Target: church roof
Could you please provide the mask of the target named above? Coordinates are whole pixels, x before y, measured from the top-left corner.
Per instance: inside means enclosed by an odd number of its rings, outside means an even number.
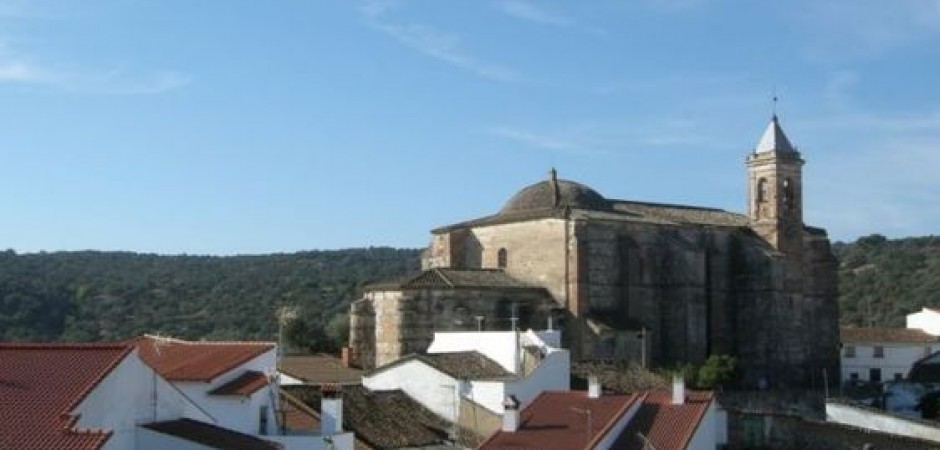
[[[386,283],[379,283],[366,286],[365,290],[406,289],[491,289],[495,288],[504,289],[543,289],[522,282],[511,277],[498,269],[468,269],[434,268],[420,272],[416,275],[397,281]]]
[[[779,123],[778,117],[774,114],[772,118],[755,149],[756,153],[774,152],[783,153],[795,153],[797,152],[787,137]]]
[[[527,186],[514,195],[501,210],[499,214],[518,213],[516,212],[556,208],[573,208],[589,210],[610,210],[610,204],[604,197],[594,190],[587,186],[573,181],[557,179],[553,169],[550,174],[550,179]]]

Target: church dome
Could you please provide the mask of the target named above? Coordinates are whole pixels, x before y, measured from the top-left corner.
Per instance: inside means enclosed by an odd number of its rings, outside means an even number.
[[[559,207],[567,207],[590,210],[610,210],[610,204],[602,195],[585,185],[572,181],[556,179],[553,172],[552,177],[548,180],[533,184],[522,189],[509,200],[501,210],[499,214],[511,213],[537,209],[547,209]]]

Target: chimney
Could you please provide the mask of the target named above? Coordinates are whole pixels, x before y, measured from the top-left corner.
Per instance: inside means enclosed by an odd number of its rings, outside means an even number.
[[[592,374],[588,379],[588,398],[599,398],[602,392],[601,385],[597,376]]]
[[[333,435],[342,433],[343,413],[342,390],[341,385],[337,383],[326,383],[321,386],[321,423],[320,430],[322,435]]]
[[[510,395],[505,398],[503,403],[504,409],[502,425],[502,431],[507,432],[514,432],[518,431],[520,423],[519,402],[514,396]]]
[[[672,404],[677,405],[681,405],[685,403],[685,386],[684,379],[682,375],[675,375],[673,379]]]

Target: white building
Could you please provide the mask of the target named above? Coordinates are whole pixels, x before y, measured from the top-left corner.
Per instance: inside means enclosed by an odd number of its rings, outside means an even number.
[[[504,412],[503,401],[508,396],[515,396],[524,407],[543,391],[567,391],[570,387],[570,356],[567,350],[559,348],[560,331],[534,332],[530,331],[524,333],[508,331],[476,332],[437,332],[427,354],[407,356],[363,375],[363,386],[374,391],[387,391],[399,389],[424,406],[450,422],[460,422],[461,403],[468,403],[499,416]]]
[[[932,308],[925,307],[919,312],[906,315],[906,327],[910,329],[919,329],[934,336],[940,336],[940,310]]]
[[[862,381],[881,382],[891,380],[901,380],[907,377],[914,362],[926,356],[939,347],[936,337],[919,329],[885,328],[858,328],[850,327],[841,329],[841,364],[843,381]]]
[[[352,434],[342,432],[335,424],[327,434],[282,435],[276,422],[277,388],[266,375],[274,369],[273,344],[233,343],[209,344],[144,337],[134,342],[118,344],[0,344],[0,437],[0,448],[60,449],[64,448],[142,450],[173,448],[190,449],[234,448],[280,449],[324,449],[331,440],[334,449],[352,449]]]

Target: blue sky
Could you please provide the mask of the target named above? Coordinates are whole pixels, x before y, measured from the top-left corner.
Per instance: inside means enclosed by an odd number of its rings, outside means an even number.
[[[891,237],[938,234],[940,185],[940,0],[727,1],[657,0],[558,2],[529,0],[417,1],[82,0],[0,1],[0,247],[23,252],[90,249],[199,254],[260,253],[382,245],[416,247],[427,244],[430,228],[493,213],[520,187],[542,180],[553,165],[562,177],[586,183],[608,197],[717,207],[739,212],[745,209],[745,155],[754,147],[771,115],[773,91],[783,127],[804,155],[806,223],[827,228],[834,241],[880,232]]]

